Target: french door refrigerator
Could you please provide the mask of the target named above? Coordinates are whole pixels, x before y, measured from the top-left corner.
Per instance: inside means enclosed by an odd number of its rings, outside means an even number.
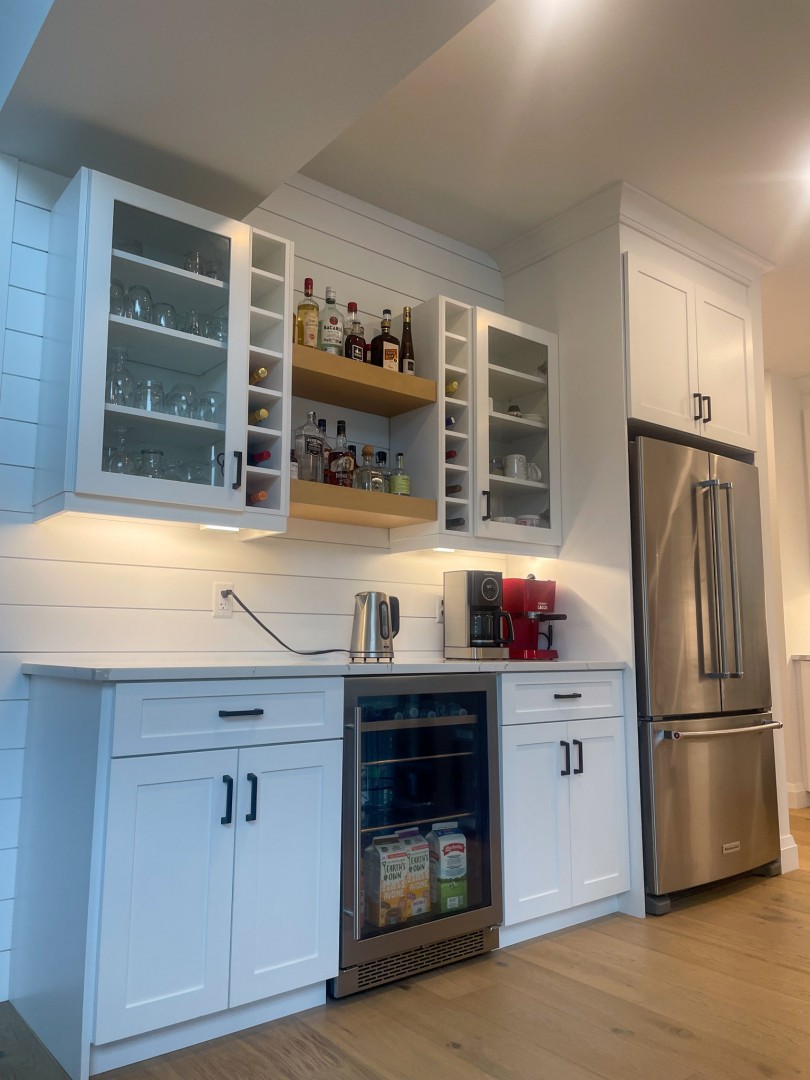
[[[630,445],[635,621],[645,879],[648,912],[659,914],[670,909],[670,894],[756,869],[778,872],[780,849],[772,732],[783,725],[772,718],[765,613],[758,474],[753,465],[713,453],[640,435]]]
[[[450,673],[442,675],[366,675],[344,679],[344,786],[340,974],[328,984],[331,996],[340,997],[497,948],[502,914],[498,724],[496,675],[479,673]],[[408,849],[407,866],[399,848]]]

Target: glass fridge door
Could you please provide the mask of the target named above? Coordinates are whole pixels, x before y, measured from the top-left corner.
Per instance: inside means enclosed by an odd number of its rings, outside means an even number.
[[[344,863],[344,910],[352,911],[354,942],[369,942],[408,930],[431,927],[454,916],[482,913],[484,923],[500,922],[500,866],[497,767],[497,720],[494,676],[457,676],[458,689],[451,689],[454,678],[409,677],[351,680],[359,685],[347,708],[348,722],[360,736],[350,741],[355,755],[347,755],[353,806],[346,806],[352,819],[352,849]],[[434,941],[441,931],[421,936]]]

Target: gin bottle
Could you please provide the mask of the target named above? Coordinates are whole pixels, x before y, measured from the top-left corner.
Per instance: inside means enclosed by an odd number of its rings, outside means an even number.
[[[307,413],[307,421],[297,429],[295,441],[295,454],[298,464],[298,479],[308,481],[323,482],[323,441],[316,420],[316,413],[312,411]]]

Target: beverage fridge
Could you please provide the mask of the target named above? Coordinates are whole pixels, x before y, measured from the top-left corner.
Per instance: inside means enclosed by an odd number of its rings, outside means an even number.
[[[648,911],[659,915],[670,909],[670,894],[757,869],[778,873],[780,850],[774,758],[773,731],[783,725],[772,717],[766,625],[758,473],[752,463],[641,435],[630,444],[636,650],[645,878]]]
[[[367,675],[345,678],[345,712],[340,973],[328,986],[333,997],[340,997],[497,948],[502,912],[497,694],[494,674],[449,674],[445,675]]]

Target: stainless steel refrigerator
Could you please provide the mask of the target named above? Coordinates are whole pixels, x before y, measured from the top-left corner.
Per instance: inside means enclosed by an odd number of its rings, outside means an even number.
[[[635,620],[645,877],[648,912],[669,911],[670,894],[759,868],[778,873],[780,849],[772,731],[782,726],[772,718],[765,610],[758,475],[754,465],[702,450],[640,435],[630,444]]]

